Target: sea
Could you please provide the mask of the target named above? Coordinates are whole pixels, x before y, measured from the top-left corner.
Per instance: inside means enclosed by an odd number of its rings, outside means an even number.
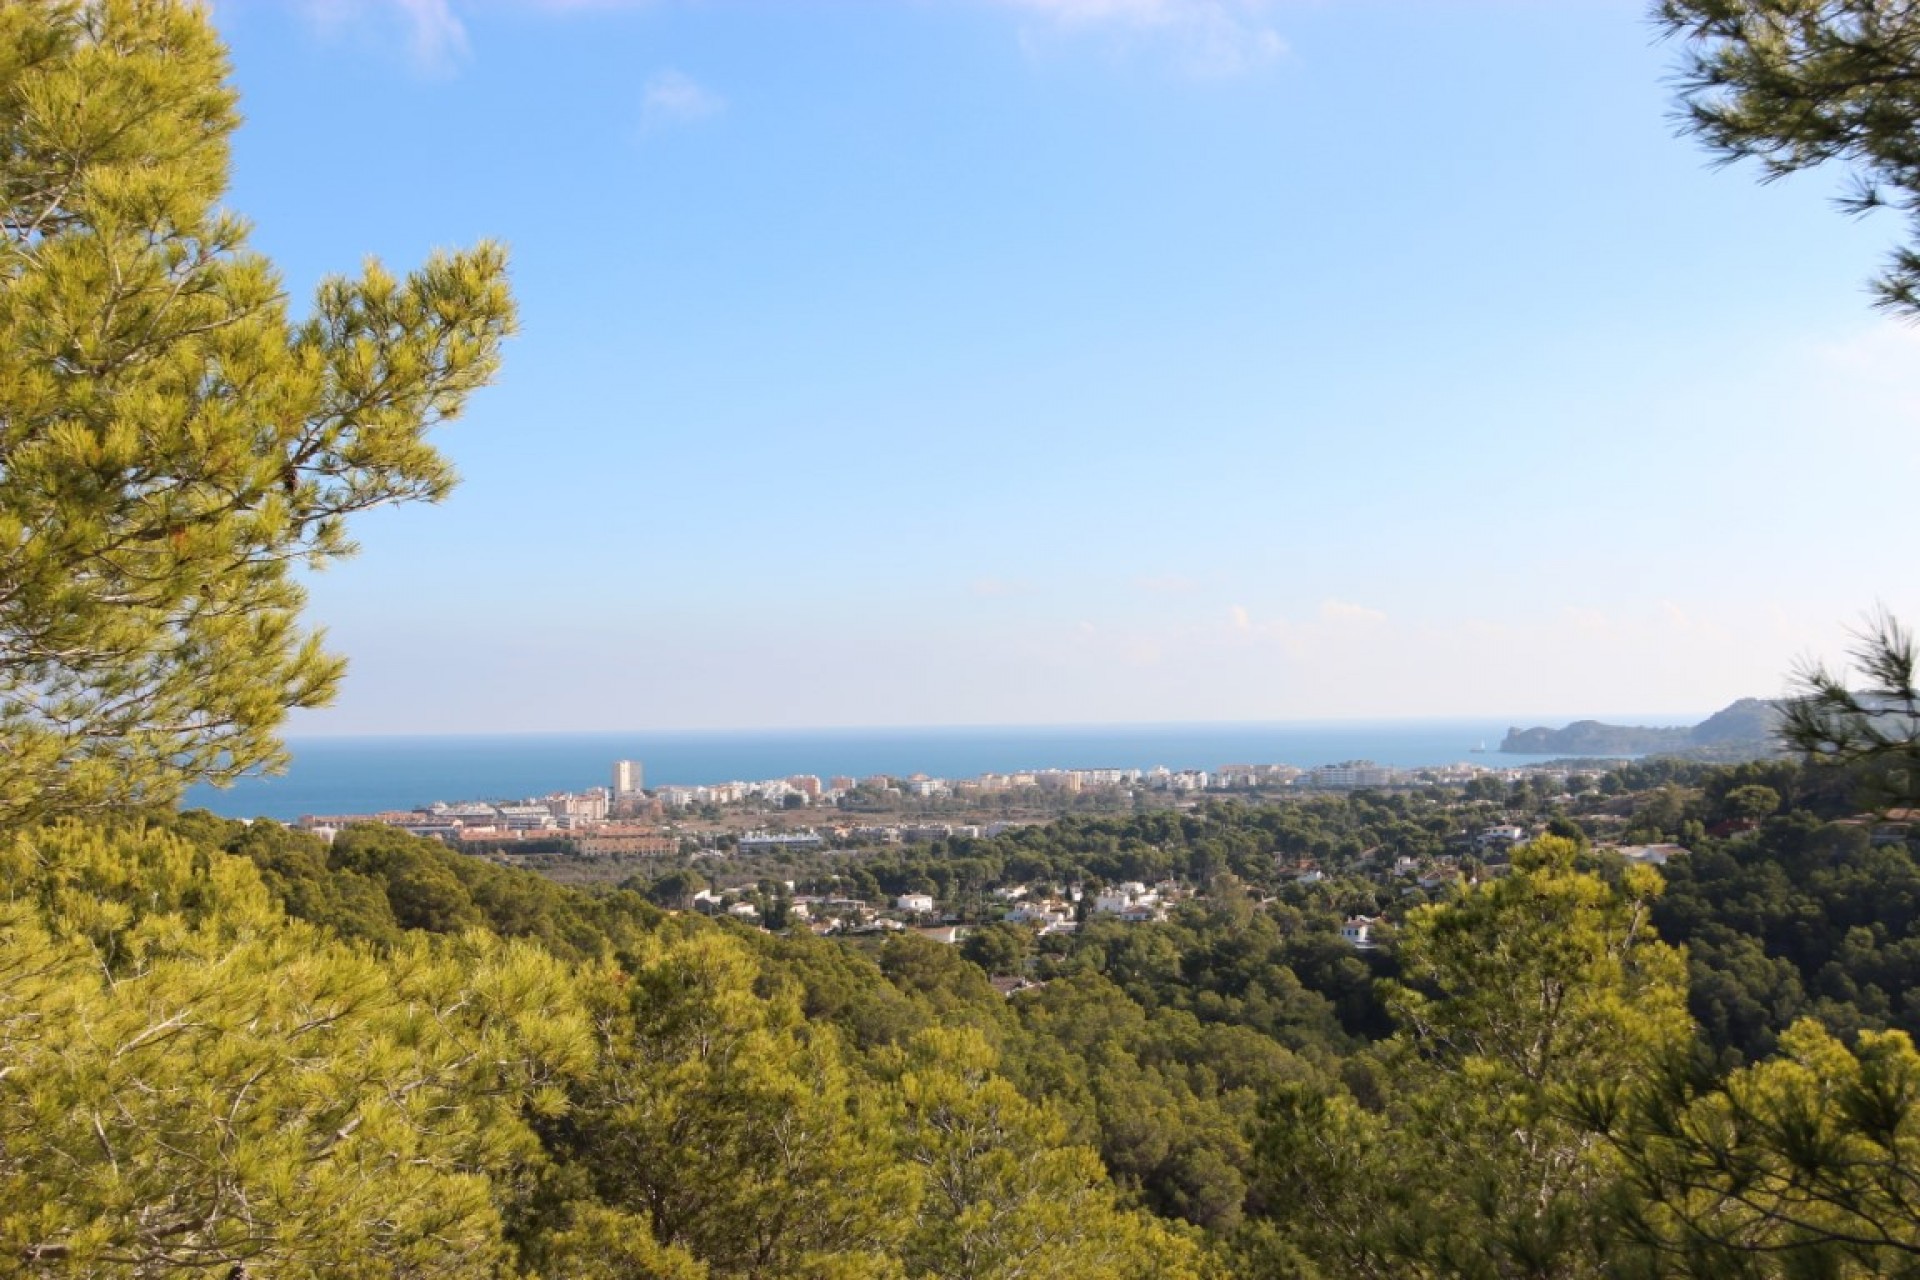
[[[1489,719],[1132,725],[675,731],[557,734],[328,737],[290,738],[291,764],[280,776],[243,778],[229,788],[191,787],[184,804],[228,817],[292,821],[307,814],[346,814],[412,809],[438,802],[514,800],[609,785],[614,760],[641,761],[646,787],[760,780],[812,773],[821,777],[924,774],[948,779],[1049,768],[1214,769],[1227,764],[1291,764],[1304,768],[1361,759],[1392,767],[1413,768],[1468,762],[1490,767],[1516,767],[1550,758],[1497,753],[1510,722]]]

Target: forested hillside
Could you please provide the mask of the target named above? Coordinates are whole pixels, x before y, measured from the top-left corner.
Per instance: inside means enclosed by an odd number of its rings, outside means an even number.
[[[8,1070],[0,1080],[0,1233],[11,1269],[43,1276],[241,1268],[253,1275],[955,1276],[1723,1274],[1735,1253],[1754,1274],[1889,1265],[1916,1245],[1903,1208],[1913,1144],[1915,954],[1907,937],[1920,876],[1903,831],[1820,812],[1832,788],[1787,765],[1646,768],[1595,793],[1696,837],[1661,875],[1591,846],[1565,795],[1512,816],[1570,834],[1535,837],[1441,896],[1386,892],[1370,869],[1381,848],[1442,848],[1447,803],[1477,822],[1481,801],[1386,796],[1062,824],[925,855],[996,877],[1108,870],[1211,880],[1163,924],[1094,919],[1065,936],[990,925],[965,944],[778,934],[654,907],[632,889],[587,894],[381,828],[353,829],[331,845],[285,827],[161,813],[23,829],[7,844],[0,1019]],[[1385,947],[1357,952],[1336,931],[1355,901],[1381,912]],[[1258,889],[1296,848],[1317,848],[1330,876]],[[1701,836],[1718,812],[1769,808],[1777,810]],[[988,981],[1012,970],[1030,984],[1009,996]]]

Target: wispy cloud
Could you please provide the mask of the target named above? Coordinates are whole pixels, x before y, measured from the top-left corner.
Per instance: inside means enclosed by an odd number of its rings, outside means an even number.
[[[1203,643],[1222,641],[1230,646],[1273,645],[1300,658],[1318,652],[1340,652],[1362,638],[1385,633],[1389,619],[1386,612],[1333,597],[1322,601],[1312,616],[1297,620],[1283,615],[1256,616],[1247,606],[1236,604],[1229,607],[1226,628],[1203,628],[1193,634]]]
[[[639,8],[652,4],[655,0],[519,0],[523,6],[537,11],[563,13]]]
[[[1564,624],[1580,632],[1592,634],[1605,633],[1613,629],[1613,621],[1604,611],[1587,607],[1569,605],[1560,610],[1560,617]]]
[[[467,34],[462,23],[452,10],[448,0],[395,0],[408,29],[410,47],[416,60],[435,71],[448,69],[468,52]]]
[[[640,123],[645,130],[654,130],[697,121],[720,114],[726,107],[725,99],[682,72],[667,68],[654,74],[646,82]]]
[[[1179,575],[1143,575],[1133,579],[1133,585],[1140,591],[1158,594],[1181,594],[1193,592],[1198,585],[1193,579]]]
[[[1270,64],[1288,52],[1286,42],[1268,18],[1276,0],[991,0],[995,5],[1025,17],[1022,42],[1034,48],[1051,39],[1098,39],[1119,53],[1166,57],[1184,72],[1204,77],[1234,77]],[[403,48],[417,68],[433,74],[449,74],[469,55],[469,39],[458,10],[473,7],[473,0],[299,0],[313,27],[333,39],[349,33]],[[705,118],[725,108],[724,100],[678,72],[667,71],[649,81],[646,120],[650,126]],[[499,0],[513,7],[562,18],[582,12],[648,7],[659,0]]]
[[[1117,42],[1124,48],[1150,44],[1165,49],[1180,67],[1189,73],[1212,77],[1239,76],[1271,63],[1287,53],[1287,43],[1268,19],[1272,0],[997,0],[1003,5],[1030,14],[1056,32],[1098,35]]]
[[[1032,584],[1023,580],[1002,578],[994,576],[985,576],[973,580],[969,585],[970,595],[981,598],[999,598],[1029,595],[1033,590]]]
[[[396,42],[417,69],[435,75],[451,73],[470,51],[466,29],[448,0],[305,0],[302,9],[310,25],[326,39],[340,39],[350,36],[381,42]]]
[[[454,73],[471,52],[467,29],[457,10],[475,8],[471,0],[298,0],[311,28],[331,41],[350,37],[372,48],[399,48],[418,71],[437,76]],[[655,0],[509,0],[514,6],[540,13],[564,16],[577,12],[641,7]]]
[[[1897,438],[1905,441],[1920,410],[1920,331],[1905,321],[1883,320],[1840,341],[1821,345],[1814,353],[1823,371],[1860,403],[1855,419],[1877,417],[1894,422]]]
[[[1382,611],[1351,602],[1332,598],[1322,601],[1318,611],[1321,619],[1328,622],[1338,622],[1372,624],[1387,622],[1387,614]]]

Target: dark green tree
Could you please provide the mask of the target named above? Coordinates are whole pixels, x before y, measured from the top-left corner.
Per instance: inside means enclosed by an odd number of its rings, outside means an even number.
[[[1884,806],[1920,801],[1920,690],[1915,681],[1916,654],[1911,632],[1883,610],[1871,616],[1863,628],[1856,632],[1849,656],[1859,680],[1857,687],[1845,675],[1816,662],[1803,665],[1795,674],[1795,694],[1784,703],[1781,732],[1782,741],[1815,763],[1853,768],[1865,799]]]
[[[980,927],[961,943],[961,953],[990,975],[1018,975],[1024,971],[1025,965],[1034,948],[1034,934],[1032,929],[1021,925],[1001,923]]]
[[[1593,1204],[1615,1173],[1611,1154],[1594,1134],[1566,1117],[1566,1105],[1581,1090],[1633,1078],[1689,1036],[1682,957],[1655,939],[1646,917],[1661,884],[1653,873],[1633,867],[1615,884],[1575,869],[1577,847],[1548,836],[1516,852],[1514,873],[1412,913],[1400,935],[1405,974],[1388,992],[1403,1034],[1383,1048],[1396,1094],[1384,1110],[1368,1110],[1347,1094],[1292,1089],[1274,1097],[1261,1144],[1262,1197],[1283,1229],[1275,1237],[1338,1263],[1331,1275],[1573,1279],[1603,1272]]]
[[[666,874],[653,881],[644,891],[646,898],[658,906],[673,910],[690,910],[694,894],[708,887],[708,881],[696,871],[689,869],[680,869]]]
[[[1852,185],[1841,206],[1853,214],[1888,207],[1907,217],[1910,242],[1898,248],[1874,286],[1880,305],[1905,314],[1920,314],[1920,99],[1920,7],[1907,0],[1659,0],[1654,15],[1663,32],[1686,39],[1680,71],[1682,114],[1686,127],[1726,162],[1752,158],[1768,180],[1835,161],[1849,171]]]
[[[1786,1033],[1778,1056],[1717,1081],[1682,1058],[1667,1073],[1620,1088],[1595,1088],[1584,1101],[1589,1122],[1622,1158],[1627,1175],[1616,1194],[1620,1261],[1638,1274],[1681,1277],[1848,1277],[1916,1274],[1920,1257],[1920,1057],[1904,1032],[1864,1033],[1851,1050],[1810,1020]]]

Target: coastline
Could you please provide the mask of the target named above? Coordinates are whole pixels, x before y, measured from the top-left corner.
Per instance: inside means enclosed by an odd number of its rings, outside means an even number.
[[[245,778],[228,790],[195,786],[182,803],[227,817],[293,820],[304,814],[415,808],[439,801],[512,799],[606,785],[614,759],[637,759],[644,763],[646,785],[701,785],[797,775],[974,777],[982,773],[1064,768],[1218,769],[1228,764],[1291,765],[1305,769],[1357,759],[1402,769],[1468,764],[1492,770],[1521,768],[1553,758],[1475,753],[1476,743],[1501,738],[1510,719],[1472,719],[1333,723],[1262,723],[782,730],[690,730],[617,733],[290,738],[291,766],[278,778]]]

